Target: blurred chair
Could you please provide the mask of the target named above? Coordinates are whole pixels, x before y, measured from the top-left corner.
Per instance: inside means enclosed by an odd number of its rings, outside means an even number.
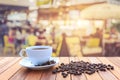
[[[67,36],[66,41],[69,51],[70,55],[73,56],[80,56],[81,57],[82,56],[80,48],[80,41],[79,37],[68,37]]]
[[[100,43],[100,39],[98,38],[92,38],[88,39],[89,40],[85,43],[87,44],[83,46],[84,45],[81,45],[81,49],[83,56],[102,56],[102,47],[99,46]]]
[[[26,44],[21,47],[24,48],[31,46],[35,46],[37,41],[37,37],[34,35],[29,35],[26,40]]]
[[[106,33],[104,35],[103,33],[103,38],[106,39],[110,38],[110,34]]]
[[[53,58],[54,57],[58,57],[60,53],[62,44],[62,40],[63,40],[62,36],[58,37],[55,39],[57,45],[56,50],[56,51],[52,53]]]
[[[32,46],[34,46],[35,45],[37,41],[37,37],[34,35],[29,35],[27,38],[27,45]]]
[[[14,43],[12,44],[13,43],[9,43],[9,40],[7,35],[5,35],[4,38],[4,48],[3,52],[5,56],[7,52],[8,54],[9,48],[10,48],[12,52],[13,55],[15,55],[15,47]]]

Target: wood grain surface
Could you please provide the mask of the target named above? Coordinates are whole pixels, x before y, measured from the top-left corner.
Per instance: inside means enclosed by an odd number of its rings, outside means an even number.
[[[22,59],[19,57],[0,57],[0,80],[120,80],[120,57],[59,57],[59,64],[58,64],[55,66],[49,69],[45,70],[33,70],[25,68],[21,66],[20,67],[19,61]],[[91,75],[85,74],[83,74],[79,76],[69,75],[65,78],[62,77],[61,73],[53,74],[52,75],[52,70],[56,67],[60,65],[62,63],[66,63],[66,64],[70,62],[71,61],[79,61],[81,60],[92,63],[98,63],[109,64],[114,66],[114,70],[110,70],[105,72],[99,71],[100,72],[95,72],[95,73]]]

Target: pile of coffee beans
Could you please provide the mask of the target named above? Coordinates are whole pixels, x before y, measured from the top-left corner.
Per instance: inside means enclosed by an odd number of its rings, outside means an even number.
[[[57,63],[53,60],[49,61],[46,62],[46,63],[34,65],[37,66],[42,66],[54,64]]]
[[[65,78],[69,75],[67,74],[80,75],[83,73],[89,74],[90,75],[96,72],[110,70],[114,70],[114,67],[110,65],[108,65],[101,63],[97,63],[99,64],[92,63],[81,61],[75,61],[77,62],[72,61],[68,64],[61,63],[60,66],[56,67],[52,72],[54,74],[61,72],[61,75]]]

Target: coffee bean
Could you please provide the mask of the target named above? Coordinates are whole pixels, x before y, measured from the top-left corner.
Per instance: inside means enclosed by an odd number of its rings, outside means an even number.
[[[92,73],[92,71],[86,71],[86,75],[87,74],[91,75]]]
[[[65,75],[67,73],[62,72],[62,75]]]
[[[62,75],[64,78],[68,76],[68,74],[64,72],[62,72]]]
[[[63,75],[63,78],[66,78],[67,76],[67,74]]]
[[[67,71],[71,74],[73,74],[73,71],[71,70]]]
[[[114,67],[109,64],[110,65],[108,65],[101,63],[96,64],[94,63],[92,64],[88,62],[80,61],[78,61],[74,62],[76,61],[72,61],[68,64],[61,63],[60,66],[59,66],[54,70],[51,72],[54,73],[63,72],[61,74],[64,78],[68,76],[68,74],[77,75],[82,75],[80,74],[85,73],[90,75],[96,72],[110,70],[114,70]]]
[[[56,69],[52,71],[53,74],[57,73],[57,70]]]
[[[98,68],[96,71],[97,72],[99,72]]]
[[[111,70],[114,70],[114,68],[115,67],[111,66]]]
[[[46,62],[46,63],[34,65],[37,66],[42,66],[54,64],[57,63],[53,60],[49,61]]]
[[[61,69],[61,72],[64,72],[65,70],[66,69]]]
[[[76,75],[81,75],[82,73],[78,71],[77,70]]]
[[[106,68],[107,68],[107,65],[104,64],[103,67]]]
[[[61,66],[65,65],[63,64],[65,63],[61,63]]]
[[[111,67],[110,63],[108,66],[109,67]]]
[[[106,71],[106,69],[102,68],[100,68],[100,71]]]
[[[61,70],[59,69],[57,69],[57,72],[61,72]]]

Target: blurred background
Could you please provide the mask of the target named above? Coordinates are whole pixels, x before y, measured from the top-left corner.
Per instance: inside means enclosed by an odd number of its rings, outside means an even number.
[[[27,47],[37,45],[48,45],[53,47],[53,52],[52,56],[80,56],[78,57],[87,56],[120,56],[120,0],[0,0],[0,56],[18,56],[20,50]]]

